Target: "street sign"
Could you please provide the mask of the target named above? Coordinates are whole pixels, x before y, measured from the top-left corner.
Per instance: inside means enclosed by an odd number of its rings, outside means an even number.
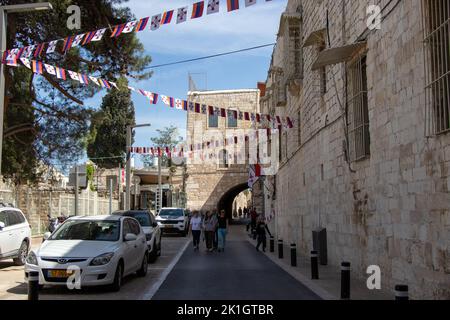
[[[111,182],[112,184],[112,188],[113,190],[117,188],[118,182],[117,176],[115,175],[108,175],[106,178],[107,186],[107,190],[111,189],[110,188]]]
[[[78,186],[81,188],[86,188],[87,186],[87,178],[86,173],[82,174],[79,173],[78,176]],[[68,186],[70,186],[75,187],[76,175],[75,173],[70,173],[69,175],[69,179]]]

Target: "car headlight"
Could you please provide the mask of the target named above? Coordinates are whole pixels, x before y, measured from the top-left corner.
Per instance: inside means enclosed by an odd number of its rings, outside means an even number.
[[[114,253],[110,252],[112,253],[106,253],[98,256],[93,259],[90,263],[91,266],[98,266],[108,264],[114,255]]]
[[[26,261],[28,264],[35,265],[37,266],[38,264],[37,258],[35,253],[32,251],[30,251],[26,259]]]

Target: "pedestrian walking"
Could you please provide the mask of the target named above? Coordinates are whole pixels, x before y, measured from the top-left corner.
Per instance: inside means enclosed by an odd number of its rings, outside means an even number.
[[[254,237],[255,239],[256,235],[255,230],[256,232],[257,219],[258,215],[255,208],[253,207],[250,213],[251,219],[251,233]]]
[[[217,211],[218,210],[214,210],[213,213],[214,218],[215,216],[216,221],[217,221],[213,238],[213,250],[216,251],[218,250],[218,220],[220,216]]]
[[[214,250],[213,245],[217,225],[218,221],[216,215],[209,211],[208,211],[204,221],[203,223],[204,235],[205,233],[207,251],[211,252]]]
[[[225,210],[221,210],[220,215],[218,219],[218,251],[222,253],[225,249],[226,238],[227,232],[227,219],[225,215]]]
[[[266,231],[271,236],[270,230],[269,230],[264,218],[262,217],[258,219],[258,222],[256,227],[257,243],[256,250],[259,251],[259,248],[262,243],[263,248],[263,252],[265,252],[267,243],[266,238]]]
[[[194,211],[193,216],[190,221],[190,230],[192,234],[193,238],[193,242],[194,250],[198,250],[200,241],[202,223],[202,219],[198,211]]]

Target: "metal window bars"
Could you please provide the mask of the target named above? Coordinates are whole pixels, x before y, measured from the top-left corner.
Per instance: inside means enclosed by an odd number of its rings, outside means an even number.
[[[349,146],[349,155],[351,161],[357,161],[365,159],[366,157],[370,155],[370,143],[369,120],[368,107],[367,84],[367,74],[366,55],[361,55],[354,61],[348,65],[348,81],[347,85],[348,95],[348,102]]]
[[[424,36],[424,43],[425,75],[426,79],[425,94],[426,103],[425,112],[425,134],[427,137],[445,133],[450,131],[450,31],[450,2],[447,0],[422,0],[422,12]]]

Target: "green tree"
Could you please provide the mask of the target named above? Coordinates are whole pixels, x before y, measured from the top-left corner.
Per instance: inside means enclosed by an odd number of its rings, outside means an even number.
[[[63,168],[73,164],[84,152],[87,140],[92,140],[90,127],[98,120],[98,115],[92,107],[84,105],[83,101],[97,94],[102,88],[93,85],[87,86],[71,81],[59,80],[45,73],[38,76],[22,66],[17,68],[8,67],[6,74],[5,116],[2,172],[4,176],[15,179],[16,183],[35,181],[39,178],[39,168],[41,164],[55,164]],[[36,44],[119,24],[136,19],[125,5],[125,0],[50,0],[54,10],[32,13],[10,14],[8,18],[7,47],[12,48]],[[106,34],[101,41],[70,49],[66,54],[61,53],[61,43],[55,53],[44,55],[41,59],[49,64],[60,66],[67,69],[114,81],[124,75],[137,80],[148,79],[152,74],[144,69],[151,63],[151,58],[145,54],[143,46],[137,38],[136,33],[132,32],[113,39]],[[82,12],[81,21],[83,29],[72,31],[66,28],[66,23],[69,16],[66,12],[69,5],[78,5]],[[29,3],[29,0],[0,0],[0,5]]]
[[[154,147],[159,147],[163,148],[168,147],[171,149],[176,146],[183,141],[183,137],[179,136],[178,128],[174,126],[166,127],[163,130],[157,129],[158,136],[151,138],[151,143],[152,141]],[[152,155],[142,155],[141,159],[146,166],[153,166],[157,157]],[[165,154],[161,158],[161,163],[163,166],[172,167],[171,161]]]
[[[100,167],[109,169],[117,167],[119,163],[123,166],[125,164],[126,148],[126,127],[135,124],[135,114],[134,105],[131,99],[131,92],[127,89],[128,81],[123,77],[116,82],[120,90],[112,90],[104,97],[99,112],[99,120],[91,126],[91,141],[88,142],[87,149],[87,153],[89,158]]]

